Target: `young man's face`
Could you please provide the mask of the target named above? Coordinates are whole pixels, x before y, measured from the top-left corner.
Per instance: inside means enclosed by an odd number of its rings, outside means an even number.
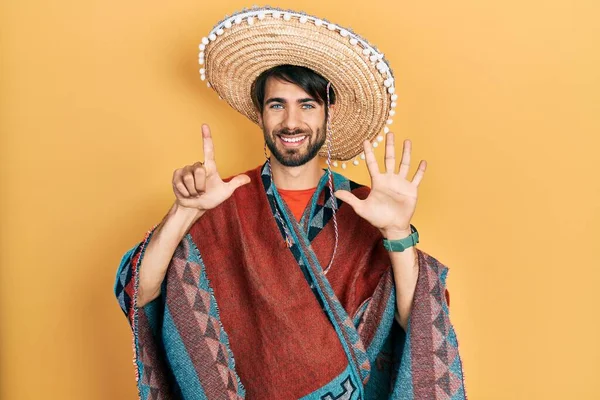
[[[259,113],[259,123],[263,131],[266,143],[271,152],[282,165],[292,167],[303,165],[315,157],[326,140],[326,125],[325,110],[326,104],[321,105],[297,85],[269,77],[265,86],[265,93],[262,116]]]

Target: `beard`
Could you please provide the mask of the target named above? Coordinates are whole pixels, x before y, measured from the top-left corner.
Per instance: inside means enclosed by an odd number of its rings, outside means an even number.
[[[305,130],[297,129],[292,131],[285,129],[275,131],[271,134],[263,128],[264,137],[267,145],[271,153],[277,160],[281,164],[286,167],[297,167],[305,164],[314,158],[326,141],[326,131],[327,123],[325,122],[321,128],[317,128],[316,134],[309,128]],[[306,150],[304,145],[300,148],[292,148],[280,150],[275,143],[279,135],[284,136],[302,135],[306,135]]]

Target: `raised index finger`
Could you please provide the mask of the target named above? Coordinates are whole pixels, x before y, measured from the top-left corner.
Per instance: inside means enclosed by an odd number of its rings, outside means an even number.
[[[212,138],[210,130],[208,124],[202,124],[203,147],[204,157],[204,161],[214,161],[215,158],[214,153],[214,147]]]

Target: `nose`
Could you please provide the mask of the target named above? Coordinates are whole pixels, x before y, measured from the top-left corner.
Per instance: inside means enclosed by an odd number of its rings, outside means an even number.
[[[300,116],[298,111],[293,108],[287,108],[282,123],[282,128],[292,131],[300,128],[301,124]]]

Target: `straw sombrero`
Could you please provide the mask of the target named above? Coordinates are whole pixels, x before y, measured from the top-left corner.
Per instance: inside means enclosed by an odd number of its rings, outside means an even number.
[[[332,140],[331,159],[341,161],[352,161],[357,166],[360,158],[364,159],[362,142],[366,139],[372,141],[375,148],[383,139],[382,132],[390,131],[386,125],[391,125],[397,98],[395,93],[393,73],[383,54],[361,37],[351,31],[328,21],[300,12],[268,7],[245,9],[230,16],[217,23],[200,45],[199,59],[201,79],[232,107],[257,124],[257,114],[251,98],[252,83],[264,71],[277,65],[290,64],[310,68],[332,83],[336,97],[336,110],[331,119]],[[326,145],[319,155],[326,155]]]

